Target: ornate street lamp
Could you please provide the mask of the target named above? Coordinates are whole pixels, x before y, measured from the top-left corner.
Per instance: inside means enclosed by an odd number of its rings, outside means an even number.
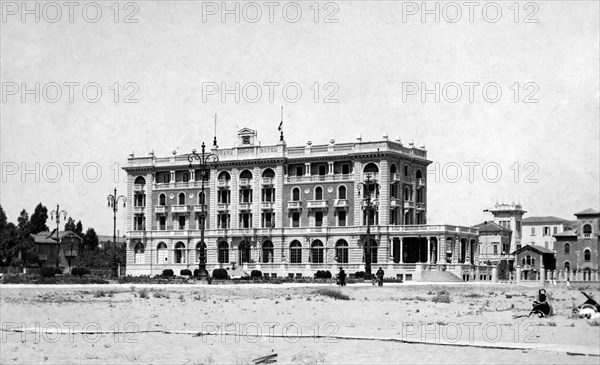
[[[200,222],[201,244],[204,243],[205,227],[205,220],[206,216],[205,209],[206,200],[205,193],[205,184],[204,186],[206,171],[210,171],[212,165],[215,169],[219,160],[218,155],[211,153],[205,154],[205,143],[203,142],[201,146],[202,150],[200,155],[197,154],[195,148],[188,157],[190,170],[192,167],[192,162],[197,159],[200,165],[196,168],[200,171],[201,177],[201,195],[203,200],[201,202]],[[203,257],[199,259],[199,273],[198,275],[201,280],[207,279],[208,275],[206,268],[206,254]]]
[[[364,211],[366,211],[367,229],[366,234],[366,241],[364,246],[365,264],[365,279],[369,280],[371,277],[371,240],[370,223],[371,213],[374,215],[379,203],[378,198],[372,199],[371,196],[371,188],[373,185],[373,190],[376,194],[377,198],[380,189],[380,185],[374,181],[371,180],[371,175],[367,174],[365,181],[358,183],[356,187],[358,192],[358,195],[361,196],[361,190],[364,190],[364,196],[361,202],[361,206]]]
[[[55,219],[57,226],[56,234],[57,236],[57,251],[56,266],[58,269],[60,262],[60,239],[59,232],[60,216],[63,215],[65,221],[67,218],[67,212],[64,210],[60,210],[58,203],[57,206],[56,210],[51,211],[51,219]]]
[[[123,208],[125,208],[125,204],[127,200],[126,196],[121,195],[117,196],[117,188],[114,189],[114,194],[109,194],[107,198],[109,208],[112,208],[113,212],[113,257],[115,266],[113,271],[119,276],[117,267],[116,240],[116,214],[118,210],[118,202],[121,200],[123,203]]]

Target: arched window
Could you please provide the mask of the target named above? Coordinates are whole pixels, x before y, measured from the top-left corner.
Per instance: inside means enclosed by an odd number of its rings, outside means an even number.
[[[585,249],[584,252],[584,261],[589,262],[591,259],[591,251],[589,249]]]
[[[134,263],[143,264],[144,262],[145,252],[144,245],[140,242],[139,242],[135,244],[134,249]]]
[[[532,256],[528,255],[526,257],[526,263],[527,265],[531,265],[531,257]]]
[[[199,192],[198,195],[198,204],[202,205],[206,204],[205,201],[205,192]]]
[[[585,238],[590,238],[592,233],[592,226],[588,224],[585,224],[583,227],[583,233]]]
[[[198,242],[196,246],[196,262],[202,263],[206,263],[206,249],[207,251],[206,244],[203,242]]]
[[[181,192],[180,194],[179,192],[178,199],[178,205],[185,205],[185,193]]]
[[[408,201],[411,200],[410,188],[409,187],[405,187],[404,194],[404,200]]]
[[[315,188],[315,192],[314,199],[317,200],[322,200],[323,198],[323,190],[320,186]]]
[[[175,263],[185,263],[185,247],[184,243],[180,242],[178,242],[175,246]]]
[[[336,244],[336,252],[337,262],[340,263],[348,263],[348,243],[344,240],[339,240]]]
[[[272,263],[274,260],[274,247],[272,242],[270,241],[264,241],[262,245],[262,262],[265,263]]]
[[[139,185],[145,185],[146,183],[146,181],[144,177],[140,176],[139,176],[135,179],[134,184]]]
[[[162,193],[159,196],[159,205],[161,206],[165,206],[166,204],[166,194]]]
[[[533,256],[531,259],[531,265],[534,266],[535,266],[535,259]]]
[[[249,242],[244,240],[239,245],[239,263],[246,263],[250,262],[250,246]]]
[[[218,246],[218,262],[221,263],[229,263],[229,250],[228,243],[225,241],[221,241]]]
[[[390,173],[392,173],[392,174],[397,172],[397,168],[396,164],[391,164],[390,169]]]
[[[157,263],[162,264],[168,263],[168,255],[167,246],[164,242],[160,242],[157,246]]]
[[[301,244],[299,241],[295,240],[290,245],[290,263],[294,264],[295,263],[302,263],[302,249]]]
[[[262,176],[264,178],[274,178],[275,176],[275,172],[270,168],[268,168],[263,171]]]
[[[523,256],[522,261],[522,266],[525,266],[526,262],[525,258]]]
[[[222,171],[218,176],[218,180],[223,181],[227,181],[231,180],[231,178],[230,174],[226,171]]]
[[[338,187],[338,199],[347,199],[347,194],[346,187],[343,185],[342,185]]]
[[[569,243],[565,243],[564,248],[564,253],[566,254],[570,254],[570,245]]]
[[[379,169],[377,165],[374,163],[368,163],[363,170],[365,174],[371,174],[378,173]]]
[[[324,261],[324,257],[323,252],[324,254],[323,243],[319,240],[314,240],[311,246],[311,258],[312,263],[323,263]]]
[[[292,201],[299,201],[300,199],[300,189],[298,188],[293,188],[292,191]]]
[[[417,169],[416,174],[416,178],[418,179],[422,179],[423,175],[421,170],[419,169]]]
[[[564,264],[564,268],[565,272],[569,272],[570,270],[570,262],[566,261]]]
[[[240,175],[240,179],[252,179],[253,177],[252,173],[248,170],[243,170]]]

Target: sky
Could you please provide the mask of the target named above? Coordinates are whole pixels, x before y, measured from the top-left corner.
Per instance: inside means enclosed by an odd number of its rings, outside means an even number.
[[[247,127],[257,130],[262,146],[277,143],[281,105],[287,145],[326,144],[332,137],[339,143],[355,141],[359,134],[364,141],[381,140],[384,133],[405,143],[425,144],[431,164],[428,171],[428,224],[472,225],[491,218],[482,211],[498,202],[521,202],[528,216],[553,215],[572,220],[575,212],[600,206],[599,9],[598,1],[488,2],[384,1],[262,2],[158,1],[46,3],[2,1],[0,28],[0,80],[3,88],[0,115],[0,157],[2,164],[0,203],[13,223],[23,207],[30,213],[40,201],[52,211],[58,203],[72,217],[101,234],[112,234],[112,213],[105,201],[114,188],[125,195],[125,174],[122,169],[131,150],[138,157],[153,151],[158,156],[189,152],[213,141],[214,115],[218,114],[217,133],[220,148],[232,147],[239,129]],[[119,210],[117,230],[124,233],[124,208]]]

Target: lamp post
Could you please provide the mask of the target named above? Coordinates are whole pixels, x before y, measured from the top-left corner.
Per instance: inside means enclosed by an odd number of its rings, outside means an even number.
[[[67,218],[67,212],[64,210],[60,210],[58,203],[56,209],[56,210],[51,211],[51,219],[55,219],[57,226],[56,234],[57,236],[57,249],[56,266],[58,269],[60,262],[60,239],[59,232],[60,216],[63,215],[65,221]]]
[[[373,186],[373,191],[375,191],[377,196],[380,188],[379,184],[371,180],[371,175],[367,174],[365,181],[357,184],[358,195],[361,196],[361,190],[364,190],[365,197],[361,200],[361,207],[367,212],[366,217],[367,222],[366,241],[364,246],[365,248],[365,279],[371,279],[371,238],[370,225],[371,212],[373,212],[377,209],[378,203],[378,199],[371,199],[371,186]]]
[[[112,208],[113,212],[113,253],[114,253],[113,257],[115,266],[114,271],[118,274],[115,276],[119,276],[119,273],[117,271],[117,266],[116,243],[116,214],[118,210],[118,203],[121,199],[124,207],[127,200],[126,196],[121,195],[117,195],[117,188],[114,189],[114,194],[109,194],[107,198],[109,208]]]
[[[218,155],[211,153],[205,154],[205,143],[203,142],[201,146],[202,150],[200,155],[197,154],[195,148],[188,157],[190,170],[192,167],[192,162],[197,159],[199,163],[198,169],[201,175],[201,192],[202,196],[200,218],[201,247],[204,242],[205,228],[205,217],[206,219],[205,206],[206,201],[205,194],[205,184],[204,186],[206,171],[210,171],[211,166],[215,167],[219,160]],[[206,255],[199,258],[199,271],[198,275],[201,280],[208,278],[208,273],[206,270]]]

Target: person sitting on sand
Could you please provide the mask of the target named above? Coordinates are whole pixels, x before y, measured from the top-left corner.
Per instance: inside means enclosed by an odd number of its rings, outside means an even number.
[[[340,286],[345,286],[346,284],[345,280],[346,278],[346,274],[342,267],[341,267],[338,275],[339,283]]]
[[[545,316],[549,316],[551,313],[551,307],[548,300],[545,289],[540,289],[539,292],[538,296],[538,300],[534,301],[532,310],[531,311],[528,316],[528,317],[535,313],[537,314],[541,313],[545,318]]]

